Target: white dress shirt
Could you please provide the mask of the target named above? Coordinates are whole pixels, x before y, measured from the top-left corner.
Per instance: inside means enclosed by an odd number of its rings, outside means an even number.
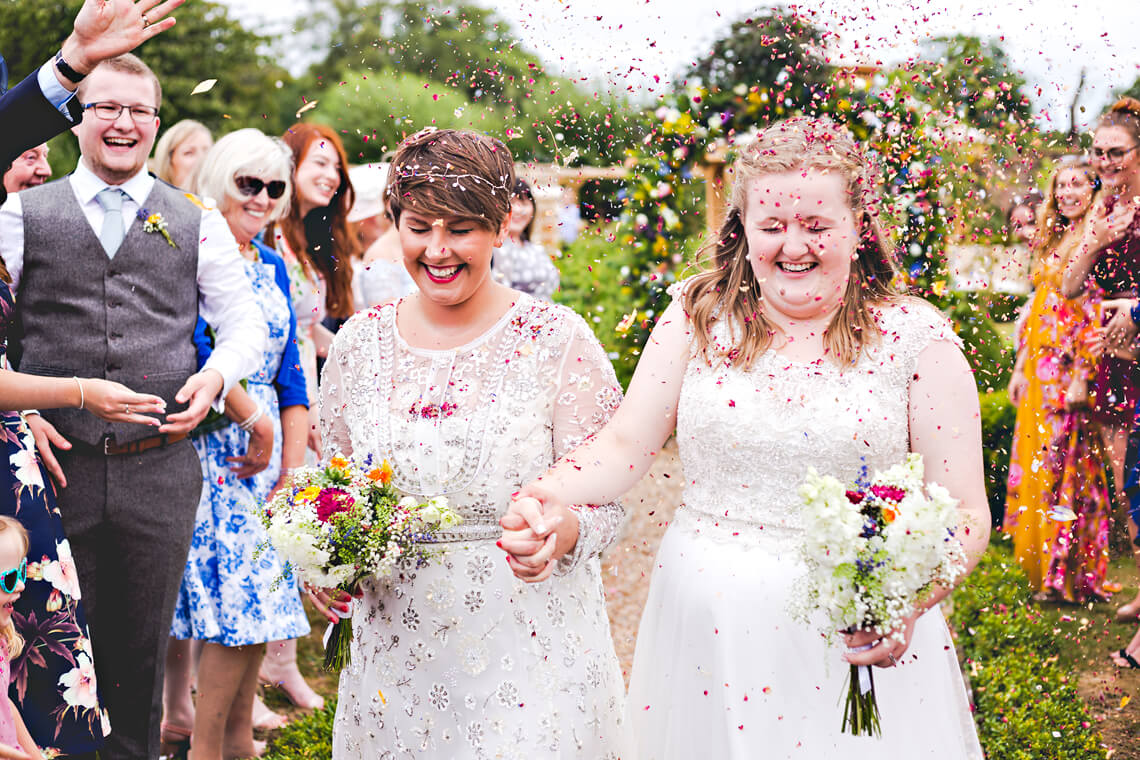
[[[203,211],[200,227],[197,276],[200,315],[215,330],[215,348],[202,369],[215,369],[222,377],[225,385],[214,408],[222,409],[221,401],[234,384],[253,373],[259,367],[268,337],[268,329],[245,273],[237,244],[222,214],[216,208]],[[15,192],[0,208],[0,252],[11,276],[13,292],[18,289],[24,260],[24,231],[20,195]],[[96,199],[97,192],[109,186],[88,169],[82,158],[69,180],[77,201],[98,238],[105,213]],[[144,169],[118,187],[125,194],[122,210],[126,232],[134,224],[141,224],[135,214],[153,189],[155,179]]]
[[[37,72],[37,82],[45,98],[70,121],[74,123],[68,110],[67,103],[75,96],[75,92],[67,90],[59,81],[55,74],[54,58],[43,64]]]

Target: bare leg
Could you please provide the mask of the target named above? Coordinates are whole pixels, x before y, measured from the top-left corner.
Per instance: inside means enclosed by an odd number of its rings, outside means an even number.
[[[253,689],[246,684],[250,669],[255,675],[260,657],[260,646],[228,647],[208,642],[203,647],[198,679],[199,695],[196,712],[193,738],[189,760],[222,760],[229,757],[260,755],[252,739],[252,727],[248,719],[252,709]],[[244,747],[231,747],[228,740],[232,737],[228,726],[231,715],[242,712],[235,725],[235,731],[243,728],[246,733]],[[232,749],[249,752],[243,755],[227,754]],[[247,700],[239,707],[239,696]]]
[[[283,690],[288,698],[297,706],[308,709],[320,709],[324,703],[323,698],[311,689],[298,670],[296,658],[296,639],[284,641],[271,642],[267,645],[266,656],[261,668],[261,681],[277,686]]]
[[[245,648],[252,650],[226,722],[223,752],[226,758],[260,757],[265,749],[265,743],[253,739],[252,709],[258,686],[258,673],[263,654],[263,646],[253,646]]]
[[[172,742],[187,739],[194,724],[194,708],[191,696],[191,685],[194,666],[192,654],[192,641],[171,638],[167,650],[165,665],[165,676],[163,692],[163,740]]]

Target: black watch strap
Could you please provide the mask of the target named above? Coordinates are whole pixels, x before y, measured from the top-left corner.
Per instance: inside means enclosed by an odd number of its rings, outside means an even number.
[[[72,82],[77,84],[84,79],[86,75],[80,73],[73,69],[64,59],[62,55],[62,51],[58,51],[54,60],[56,69],[67,79]]]

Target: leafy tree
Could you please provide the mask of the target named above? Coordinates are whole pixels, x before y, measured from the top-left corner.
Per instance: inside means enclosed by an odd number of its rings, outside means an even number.
[[[807,109],[827,91],[831,77],[831,68],[819,55],[824,45],[823,32],[798,14],[773,9],[757,17],[736,21],[689,70],[688,88],[700,86],[699,106],[704,113],[719,114],[724,125],[734,127],[761,124],[773,118],[782,118]]]
[[[922,62],[915,66],[913,75],[918,83],[916,95],[923,101],[943,107],[949,106],[956,115],[966,123],[986,130],[1017,131],[1032,123],[1030,102],[1023,92],[1025,80],[1010,64],[1008,57],[1000,44],[977,37],[960,35],[936,37],[923,45]]]
[[[413,74],[400,74],[387,70],[376,73],[347,73],[345,80],[326,92],[311,113],[314,119],[326,123],[340,131],[351,161],[379,161],[385,152],[393,150],[404,137],[428,126],[443,128],[470,128],[489,133],[504,139],[504,112],[489,105],[472,104],[461,92],[438,82]]]
[[[621,160],[632,121],[624,104],[598,94],[585,92],[572,80],[547,74],[538,56],[518,45],[508,24],[487,8],[458,2],[434,6],[408,0],[374,0],[359,5],[351,0],[323,0],[314,17],[324,58],[313,64],[306,78],[314,97],[324,101],[318,108],[321,119],[339,124],[351,134],[371,135],[375,131],[380,145],[394,146],[406,124],[467,126],[502,137],[520,159],[572,163],[611,163]],[[359,121],[361,115],[379,116],[382,123]],[[407,113],[415,118],[402,119],[411,103],[420,104]],[[368,156],[378,152],[371,148],[362,151]],[[431,103],[418,95],[430,94]]]

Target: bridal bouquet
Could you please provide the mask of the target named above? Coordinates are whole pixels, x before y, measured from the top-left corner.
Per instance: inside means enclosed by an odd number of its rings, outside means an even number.
[[[431,546],[436,531],[457,525],[461,520],[442,497],[421,503],[409,495],[402,498],[391,484],[392,470],[386,459],[377,465],[371,456],[351,461],[335,455],[324,467],[303,467],[293,470],[288,487],[281,488],[263,507],[260,515],[270,542],[286,564],[285,573],[293,571],[312,586],[341,589],[351,594],[357,583],[368,576],[390,576],[397,565],[421,567],[441,552]],[[352,631],[350,622],[340,618],[326,637],[325,669],[340,669],[349,662]]]
[[[957,503],[940,484],[925,484],[922,456],[911,453],[905,461],[867,479],[866,468],[854,484],[843,484],[832,476],[820,476],[812,467],[799,490],[806,536],[799,549],[808,571],[792,613],[803,622],[824,618],[821,627],[824,635],[861,629],[900,630],[908,616],[936,584],[951,584],[965,570],[965,552],[954,534],[958,521]],[[871,667],[851,666],[841,730],[857,735],[880,735],[880,726]]]

